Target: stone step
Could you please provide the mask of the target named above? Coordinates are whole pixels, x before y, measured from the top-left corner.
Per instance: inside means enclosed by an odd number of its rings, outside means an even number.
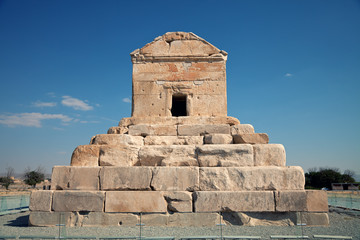
[[[78,212],[82,211],[91,212],[136,213],[196,212],[299,212],[328,212],[326,192],[313,190],[289,191],[196,191],[192,193],[187,191],[82,191],[70,190],[46,191],[32,191],[30,209],[31,211],[58,212]]]
[[[95,143],[113,143],[122,141],[126,138],[121,135],[117,137],[113,134],[106,137],[103,135],[98,135],[94,137],[91,145],[82,145],[77,147],[72,154],[71,162],[71,166],[174,166],[227,167],[258,166],[285,166],[286,162],[286,154],[283,145],[279,144],[224,144],[186,145],[141,145],[141,139],[131,137],[127,139],[135,145],[124,144],[110,145],[99,145]],[[201,136],[181,137],[170,137],[162,138],[152,136],[148,136],[144,139],[146,143],[155,141],[160,142],[166,140],[176,143],[195,143],[201,141]]]
[[[155,124],[168,125],[181,125],[202,124],[208,125],[211,124],[227,124],[231,126],[236,125],[240,125],[240,121],[234,117],[226,116],[193,116],[171,117],[157,117],[154,116],[150,117],[138,117],[122,118],[118,126],[121,127],[128,127],[132,125],[144,125],[142,124],[149,125]]]
[[[327,212],[314,213],[316,212],[304,212],[300,214],[296,212],[233,212],[213,213],[202,213],[196,212],[190,213],[178,212],[176,213],[148,213],[142,215],[142,223],[146,226],[157,226],[180,227],[186,226],[195,227],[215,227],[220,221],[226,225],[255,226],[267,226],[271,225],[280,226],[293,226],[299,223],[309,226],[329,226],[329,218]],[[84,226],[82,227],[105,226],[130,226],[134,227],[139,223],[140,213],[119,213],[97,212],[51,212],[31,211],[29,217],[29,224],[35,226],[57,226],[61,217],[64,223],[67,227]],[[234,236],[229,239],[237,239]]]
[[[142,166],[134,167],[79,167],[57,166],[53,168],[51,187],[52,190],[116,190],[120,191],[133,190],[174,191],[242,191],[303,190],[305,181],[303,170],[299,167],[146,167]]]

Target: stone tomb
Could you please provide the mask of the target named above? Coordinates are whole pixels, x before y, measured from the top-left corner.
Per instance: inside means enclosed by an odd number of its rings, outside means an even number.
[[[58,224],[60,213],[67,226],[122,225],[133,226],[139,222],[139,213],[143,213],[142,220],[146,225],[177,226],[214,226],[221,218],[225,224],[246,225],[293,225],[300,222],[310,225],[328,225],[328,209],[326,192],[304,190],[305,179],[302,167],[286,166],[286,154],[282,144],[269,144],[268,134],[256,133],[250,124],[242,124],[235,118],[227,116],[226,80],[226,67],[227,53],[218,49],[193,33],[171,32],[158,37],[154,41],[131,53],[133,72],[132,116],[121,120],[118,126],[109,128],[108,133],[94,136],[88,145],[79,146],[74,150],[71,160],[71,166],[54,166],[52,174],[51,190],[32,192],[30,204],[30,224],[38,226],[53,226]]]

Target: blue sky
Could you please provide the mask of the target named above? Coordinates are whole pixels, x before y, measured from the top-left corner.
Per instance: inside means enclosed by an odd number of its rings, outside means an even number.
[[[8,166],[15,168],[16,172],[23,172],[26,167],[34,168],[41,166],[50,172],[53,165],[69,165],[72,151],[79,145],[88,144],[93,135],[106,133],[108,128],[117,125],[120,119],[131,115],[131,105],[126,99],[131,98],[131,78],[132,66],[129,53],[167,32],[176,31],[194,32],[220,49],[228,52],[227,75],[228,114],[254,126],[256,132],[268,132],[271,143],[283,143],[287,152],[287,165],[300,165],[306,170],[313,167],[336,167],[342,170],[350,169],[360,174],[360,118],[360,1],[350,0],[236,1],[183,1],[171,3],[167,1],[129,1],[11,0],[0,0],[0,168],[0,172]]]

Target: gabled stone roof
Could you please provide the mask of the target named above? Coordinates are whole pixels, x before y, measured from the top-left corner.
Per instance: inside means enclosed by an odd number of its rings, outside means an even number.
[[[173,59],[194,58],[198,59],[205,58],[211,58],[215,60],[226,60],[227,54],[225,51],[220,50],[205,40],[191,32],[169,32],[165,34],[156,38],[151,42],[147,44],[143,47],[134,51],[130,54],[133,61],[150,60]]]

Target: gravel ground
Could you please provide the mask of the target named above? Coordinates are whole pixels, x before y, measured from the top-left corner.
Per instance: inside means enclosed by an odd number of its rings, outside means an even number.
[[[326,227],[311,227],[289,226],[285,227],[273,226],[258,226],[254,227],[236,226],[222,226],[223,236],[233,236],[237,235],[256,236],[260,236],[264,239],[270,239],[270,236],[277,235],[299,235],[304,234],[312,239],[313,235],[336,235],[351,236],[355,239],[360,240],[360,212],[332,208],[329,214],[330,222],[330,226]],[[0,235],[26,236],[27,235],[59,236],[59,227],[30,227],[27,225],[28,221],[29,212],[20,213],[0,216]],[[142,228],[142,236],[148,237],[163,236],[170,236],[178,238],[188,236],[220,236],[220,226],[208,227],[145,227]],[[139,227],[126,227],[122,226],[120,227],[63,227],[60,231],[62,236],[85,236],[108,237],[131,236],[139,236],[140,232]]]

